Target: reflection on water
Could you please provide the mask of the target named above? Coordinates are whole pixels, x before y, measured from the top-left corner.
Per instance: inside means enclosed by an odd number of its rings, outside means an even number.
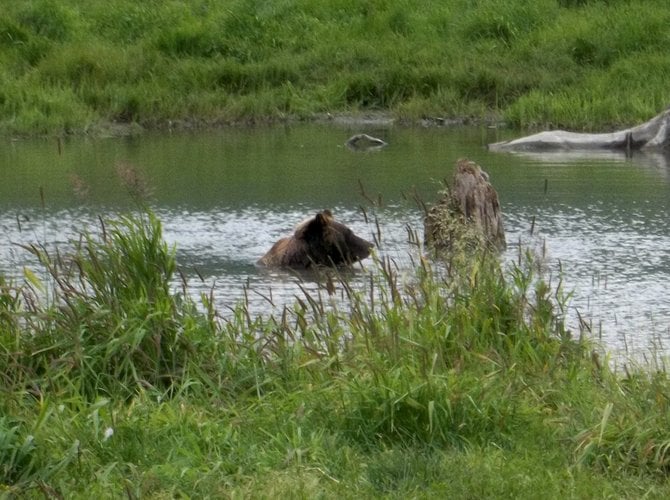
[[[519,246],[545,247],[553,284],[562,268],[564,289],[574,291],[570,317],[571,326],[578,327],[576,309],[611,350],[632,353],[648,350],[652,342],[670,345],[670,298],[664,289],[670,278],[670,195],[667,160],[663,155],[625,157],[611,154],[594,157],[554,155],[537,156],[488,153],[485,144],[505,137],[491,137],[496,131],[476,129],[417,129],[371,128],[364,130],[320,126],[222,131],[191,135],[160,136],[66,143],[61,156],[49,141],[14,142],[0,154],[0,168],[4,181],[0,186],[0,273],[21,278],[23,266],[35,266],[28,253],[13,243],[43,243],[48,248],[63,247],[84,228],[99,229],[98,219],[133,207],[115,173],[119,161],[133,164],[154,189],[153,207],[163,223],[166,241],[177,246],[178,258],[194,292],[212,293],[222,314],[248,294],[252,314],[269,314],[269,296],[277,306],[292,302],[302,286],[315,290],[319,287],[290,272],[256,268],[255,262],[277,239],[288,234],[297,223],[320,209],[331,208],[337,217],[366,239],[374,240],[379,227],[382,237],[379,253],[410,269],[414,247],[408,243],[408,227],[421,231],[421,212],[411,199],[415,194],[427,202],[435,199],[441,178],[450,177],[457,158],[468,157],[483,165],[500,195],[506,225],[509,262],[517,257]],[[382,151],[352,152],[343,145],[352,132],[366,132],[389,143]],[[382,198],[384,208],[369,210],[367,222],[359,206],[367,206],[366,197]],[[365,281],[365,273],[357,273],[351,279]],[[44,206],[38,192],[43,188]]]

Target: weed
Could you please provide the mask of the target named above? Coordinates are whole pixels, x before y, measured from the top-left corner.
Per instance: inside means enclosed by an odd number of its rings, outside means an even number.
[[[0,282],[0,363],[7,368],[0,378],[0,492],[20,496],[38,491],[47,496],[110,495],[148,496],[267,495],[303,494],[310,496],[446,495],[525,496],[533,494],[587,496],[605,492],[635,496],[646,490],[663,497],[668,487],[657,480],[667,475],[669,383],[664,371],[629,370],[617,375],[595,355],[596,346],[569,331],[563,321],[570,296],[563,291],[562,282],[548,282],[531,254],[520,252],[518,262],[506,266],[484,251],[433,262],[419,257],[412,276],[400,276],[393,259],[376,257],[363,284],[350,283],[345,273],[313,277],[322,284],[312,293],[304,286],[295,303],[270,316],[252,316],[245,300],[233,307],[229,320],[220,319],[211,297],[191,298],[184,282],[177,289],[175,250],[163,242],[160,221],[149,211],[102,221],[96,232],[85,231],[69,248],[50,251],[39,245],[27,246],[51,277],[45,284],[36,272],[27,272],[24,285]]]

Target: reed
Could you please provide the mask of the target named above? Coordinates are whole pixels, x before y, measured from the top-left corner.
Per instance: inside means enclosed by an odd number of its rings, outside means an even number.
[[[99,393],[116,394],[118,390],[131,394],[141,385],[169,387],[182,369],[189,350],[186,338],[182,334],[183,326],[176,323],[183,312],[179,307],[180,296],[170,295],[169,282],[175,270],[174,254],[163,244],[159,222],[152,216],[138,220],[123,218],[108,225],[103,225],[101,234],[96,237],[87,232],[75,244],[72,255],[51,254],[42,247],[32,245],[26,249],[36,255],[53,280],[54,288],[51,300],[45,304],[39,297],[40,282],[34,281],[22,291],[30,307],[32,327],[37,330],[31,338],[24,337],[25,369],[37,377],[33,382],[37,391],[60,392],[72,385],[86,397],[95,398]]]
[[[210,296],[193,297],[179,275],[174,249],[163,243],[159,219],[145,211],[103,221],[94,232],[86,231],[68,248],[48,252],[41,245],[28,246],[50,278],[38,270],[27,272],[25,283],[0,282],[0,363],[6,367],[0,378],[0,492],[10,495],[78,496],[87,494],[142,496],[279,496],[298,493],[307,496],[530,496],[667,495],[668,442],[667,397],[670,387],[663,365],[614,372],[596,344],[566,327],[564,320],[570,297],[562,280],[548,280],[534,256],[520,252],[517,262],[506,266],[486,252],[453,255],[447,262],[417,258],[413,273],[401,273],[392,258],[375,258],[365,284],[351,282],[343,272],[313,277],[321,284],[315,292],[302,285],[294,303],[269,316],[252,316],[245,300],[235,306],[224,321]]]

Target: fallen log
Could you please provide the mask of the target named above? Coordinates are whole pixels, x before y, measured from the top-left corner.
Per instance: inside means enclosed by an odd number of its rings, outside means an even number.
[[[670,150],[670,108],[648,121],[635,127],[609,133],[579,133],[561,130],[546,131],[517,139],[488,144],[489,151],[511,152],[589,150],[599,150],[603,149],[620,150],[629,153],[635,150]]]
[[[497,193],[489,181],[489,177],[476,162],[461,158],[457,162],[452,185],[441,192],[442,198],[428,211],[424,220],[424,238],[426,245],[439,252],[459,250],[490,249],[501,251],[506,248],[506,243],[502,215]]]
[[[352,136],[344,143],[348,148],[355,151],[368,151],[381,149],[387,146],[386,142],[380,138],[374,137],[364,133],[360,133]]]

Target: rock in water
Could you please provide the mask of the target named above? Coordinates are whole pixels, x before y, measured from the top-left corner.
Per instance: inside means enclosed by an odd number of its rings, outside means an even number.
[[[452,184],[442,191],[442,198],[428,211],[424,221],[425,243],[439,252],[462,249],[473,250],[479,248],[489,248],[501,251],[506,248],[503,220],[497,193],[489,181],[489,177],[476,162],[461,158],[457,162]]]

